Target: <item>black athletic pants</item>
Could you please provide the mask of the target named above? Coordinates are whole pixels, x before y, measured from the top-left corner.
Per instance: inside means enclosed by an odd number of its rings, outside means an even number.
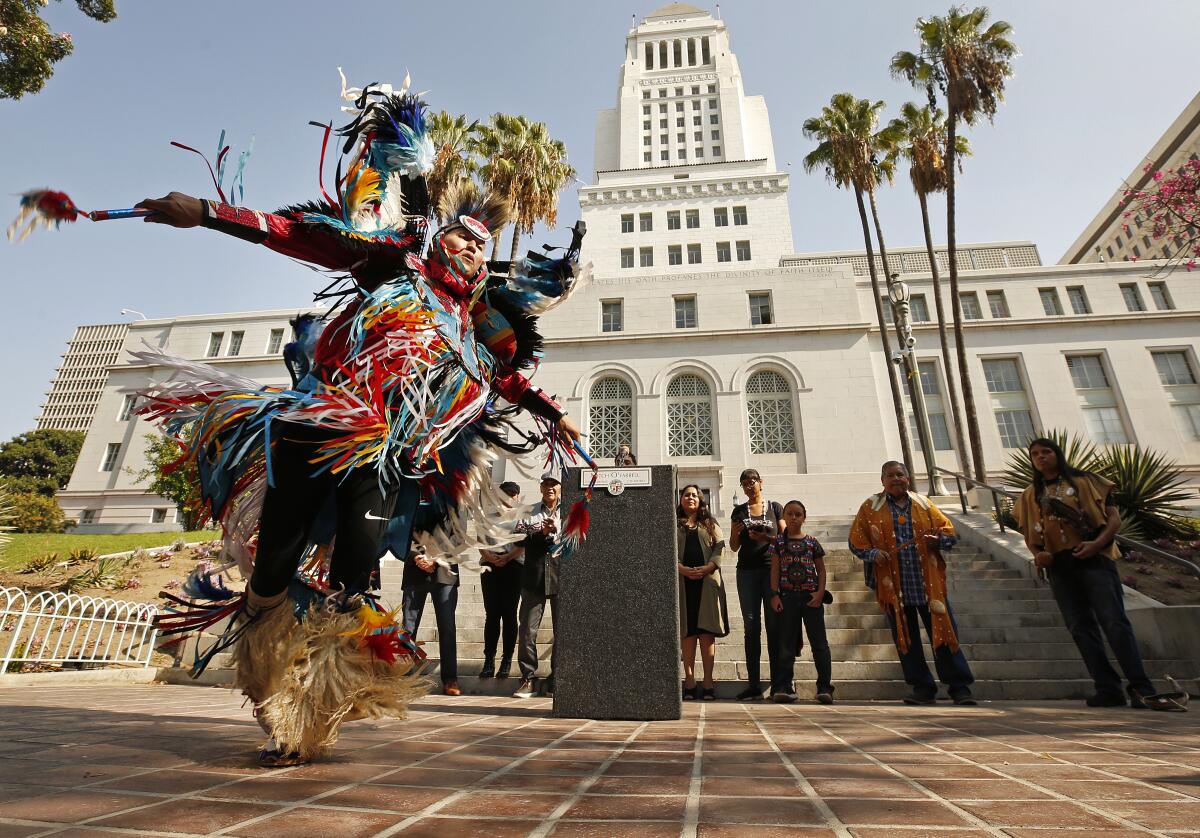
[[[320,445],[332,437],[329,432],[298,424],[277,422],[272,427],[274,442],[271,454],[271,466],[274,485],[267,489],[261,517],[258,547],[250,586],[257,595],[269,598],[287,589],[309,544],[314,521],[333,492],[336,502],[336,536],[329,577],[332,586],[356,593],[366,591],[379,559],[388,548],[388,524],[395,511],[405,513],[404,541],[402,557],[407,554],[413,516],[419,496],[416,481],[406,480],[399,490],[386,494],[380,489],[377,471],[372,468],[355,468],[344,474],[313,474],[317,467],[311,461]],[[396,529],[392,529],[392,542],[396,542]]]
[[[521,593],[523,566],[520,562],[511,561],[502,568],[491,566],[491,570],[480,575],[480,580],[485,614],[484,639],[484,659],[494,662],[503,627],[502,660],[512,660],[518,636],[518,607]]]

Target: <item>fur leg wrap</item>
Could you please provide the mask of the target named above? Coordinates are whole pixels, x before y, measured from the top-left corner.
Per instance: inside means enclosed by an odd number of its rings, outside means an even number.
[[[244,693],[257,707],[277,692],[289,663],[302,653],[303,639],[293,609],[293,603],[285,594],[275,604],[262,607],[258,616],[247,628],[243,636],[234,648],[233,656],[236,669],[234,686]]]
[[[281,656],[274,665],[282,670],[280,677],[270,682],[273,689],[266,695],[259,709],[282,751],[310,759],[328,750],[336,741],[341,723],[352,719],[389,717],[404,718],[409,703],[427,694],[432,684],[415,671],[410,658],[399,658],[392,664],[375,657],[369,649],[361,647],[359,637],[353,636],[361,624],[357,615],[314,606],[298,624],[287,610],[294,628],[287,641],[274,647]]]

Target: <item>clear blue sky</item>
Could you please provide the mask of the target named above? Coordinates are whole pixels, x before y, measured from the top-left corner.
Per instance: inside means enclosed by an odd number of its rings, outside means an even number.
[[[46,7],[52,25],[73,35],[76,48],[40,94],[0,104],[0,196],[47,185],[66,190],[85,208],[118,207],[174,189],[207,196],[212,192],[202,162],[167,145],[172,138],[211,152],[222,127],[239,148],[253,134],[257,141],[247,174],[246,205],[268,209],[315,194],[320,135],[307,121],[338,118],[338,64],[353,83],[402,80],[406,67],[433,107],[481,118],[499,110],[546,121],[586,181],[591,177],[595,112],[612,105],[631,12],[643,16],[660,4],[533,0],[446,3],[380,2],[118,0],[118,19],[103,26],[82,17],[69,0]],[[960,183],[959,241],[1033,239],[1046,262],[1053,263],[1196,92],[1200,17],[1192,0],[995,0],[992,14],[1013,24],[1022,55],[994,126],[982,125],[969,134],[976,151]],[[176,231],[132,221],[84,223],[55,233],[42,232],[16,247],[0,241],[0,271],[10,312],[0,336],[7,395],[0,410],[0,440],[30,428],[61,353],[76,324],[119,321],[122,307],[158,316],[303,306],[320,279],[303,267],[259,248],[203,230]],[[887,100],[892,111],[917,93],[889,78],[886,64],[894,51],[914,48],[913,22],[920,14],[945,13],[946,2],[726,0],[721,8],[743,71],[746,92],[767,97],[779,165],[792,174],[791,209],[797,250],[852,249],[863,245],[852,199],[799,167],[809,147],[799,127],[839,90]],[[916,201],[902,184],[881,197],[885,235],[893,246],[921,243]],[[561,219],[569,225],[579,213],[573,190],[563,194]],[[5,226],[17,203],[7,196],[0,212]]]

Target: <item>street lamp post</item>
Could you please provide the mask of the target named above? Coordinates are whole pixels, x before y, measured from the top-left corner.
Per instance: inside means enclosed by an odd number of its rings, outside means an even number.
[[[914,351],[916,341],[913,333],[910,313],[911,293],[908,285],[894,274],[888,292],[889,298],[896,312],[896,323],[901,346],[898,355],[904,366],[924,461],[928,477],[929,495],[944,495],[946,490],[936,466],[932,437],[920,374]]]

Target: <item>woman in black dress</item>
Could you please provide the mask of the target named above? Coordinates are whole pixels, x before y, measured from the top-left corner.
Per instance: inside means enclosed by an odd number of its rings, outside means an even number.
[[[728,634],[728,621],[725,593],[720,573],[720,560],[724,547],[723,536],[710,512],[698,486],[689,484],[682,491],[677,509],[678,527],[680,630],[685,678],[682,697],[686,700],[701,698],[705,700],[715,700],[713,673],[715,658],[715,638]],[[697,645],[700,649],[704,675],[702,687],[696,684],[694,667]]]

